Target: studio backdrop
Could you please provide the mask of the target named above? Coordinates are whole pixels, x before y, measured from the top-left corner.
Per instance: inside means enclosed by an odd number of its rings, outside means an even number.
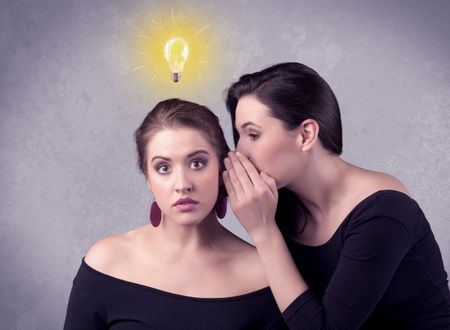
[[[148,212],[152,197],[137,167],[133,133],[149,110],[163,98],[177,97],[207,105],[218,115],[230,146],[234,149],[230,120],[225,109],[224,90],[244,73],[255,71],[279,62],[299,61],[315,69],[329,82],[341,106],[344,134],[344,159],[360,166],[392,174],[404,183],[425,212],[439,244],[447,271],[450,266],[450,5],[447,1],[348,1],[255,1],[137,1],[1,0],[0,5],[0,263],[0,329],[61,329],[74,276],[86,252],[93,243],[106,236],[125,232],[148,223]],[[187,35],[190,51],[180,81],[173,83],[170,64],[164,56],[163,48],[170,29],[178,29]],[[245,239],[249,238],[229,211],[222,224]]]

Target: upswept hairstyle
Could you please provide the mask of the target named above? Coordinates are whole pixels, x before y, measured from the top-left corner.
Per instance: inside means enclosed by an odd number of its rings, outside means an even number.
[[[253,95],[270,110],[270,115],[282,121],[286,130],[292,130],[296,128],[306,119],[313,119],[319,124],[319,139],[325,149],[333,154],[340,155],[342,151],[342,126],[339,106],[336,97],[328,84],[316,71],[301,63],[291,62],[273,65],[261,71],[241,76],[239,80],[231,85],[226,94],[226,105],[232,121],[234,141],[236,145],[240,137],[235,127],[236,111],[237,104],[240,98],[246,95]],[[310,217],[309,211],[293,192],[286,188],[280,188],[279,193],[279,198],[275,217],[278,225],[285,235],[294,236],[304,230],[306,223]]]
[[[160,101],[146,116],[142,123],[134,134],[138,158],[138,166],[140,170],[147,178],[148,174],[146,147],[153,135],[163,129],[168,128],[185,127],[197,130],[211,143],[219,159],[219,183],[224,166],[223,161],[230,149],[229,148],[225,139],[223,131],[219,123],[218,117],[210,110],[206,107],[195,103],[175,98]],[[224,187],[220,184],[219,192],[226,196],[226,192]]]

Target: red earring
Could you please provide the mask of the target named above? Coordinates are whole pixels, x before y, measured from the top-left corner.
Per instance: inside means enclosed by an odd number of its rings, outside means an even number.
[[[161,210],[155,200],[151,205],[149,217],[151,223],[154,227],[158,227],[160,224],[162,218],[162,214]]]
[[[223,219],[225,217],[227,210],[227,198],[221,194],[220,193],[218,199],[216,203],[215,210],[216,214],[219,219]]]

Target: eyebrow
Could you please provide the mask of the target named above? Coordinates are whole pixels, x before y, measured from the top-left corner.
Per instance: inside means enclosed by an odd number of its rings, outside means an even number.
[[[187,155],[187,158],[190,158],[199,154],[205,154],[209,156],[209,152],[203,149],[199,149]],[[152,162],[156,159],[161,159],[166,161],[170,161],[170,158],[165,157],[156,155],[158,156],[156,156],[152,157],[151,162]]]
[[[242,130],[243,129],[250,125],[254,125],[260,128],[261,128],[260,126],[250,121],[248,121],[241,125]]]

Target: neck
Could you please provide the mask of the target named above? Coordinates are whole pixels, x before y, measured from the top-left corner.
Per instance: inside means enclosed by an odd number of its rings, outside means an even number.
[[[193,254],[206,253],[217,248],[218,245],[222,242],[221,237],[223,237],[226,230],[218,221],[213,211],[197,225],[187,226],[182,226],[168,219],[163,219],[160,226],[157,228],[158,232],[157,238],[159,246],[165,250],[165,255],[169,257],[171,255],[177,258],[178,260],[184,256],[189,257]]]
[[[320,150],[313,153],[305,166],[292,183],[286,187],[295,193],[312,215],[312,220],[316,222],[322,222],[332,211],[342,198],[343,194],[347,191],[346,179],[350,169],[351,165],[342,160],[339,156],[330,154],[324,150]]]

